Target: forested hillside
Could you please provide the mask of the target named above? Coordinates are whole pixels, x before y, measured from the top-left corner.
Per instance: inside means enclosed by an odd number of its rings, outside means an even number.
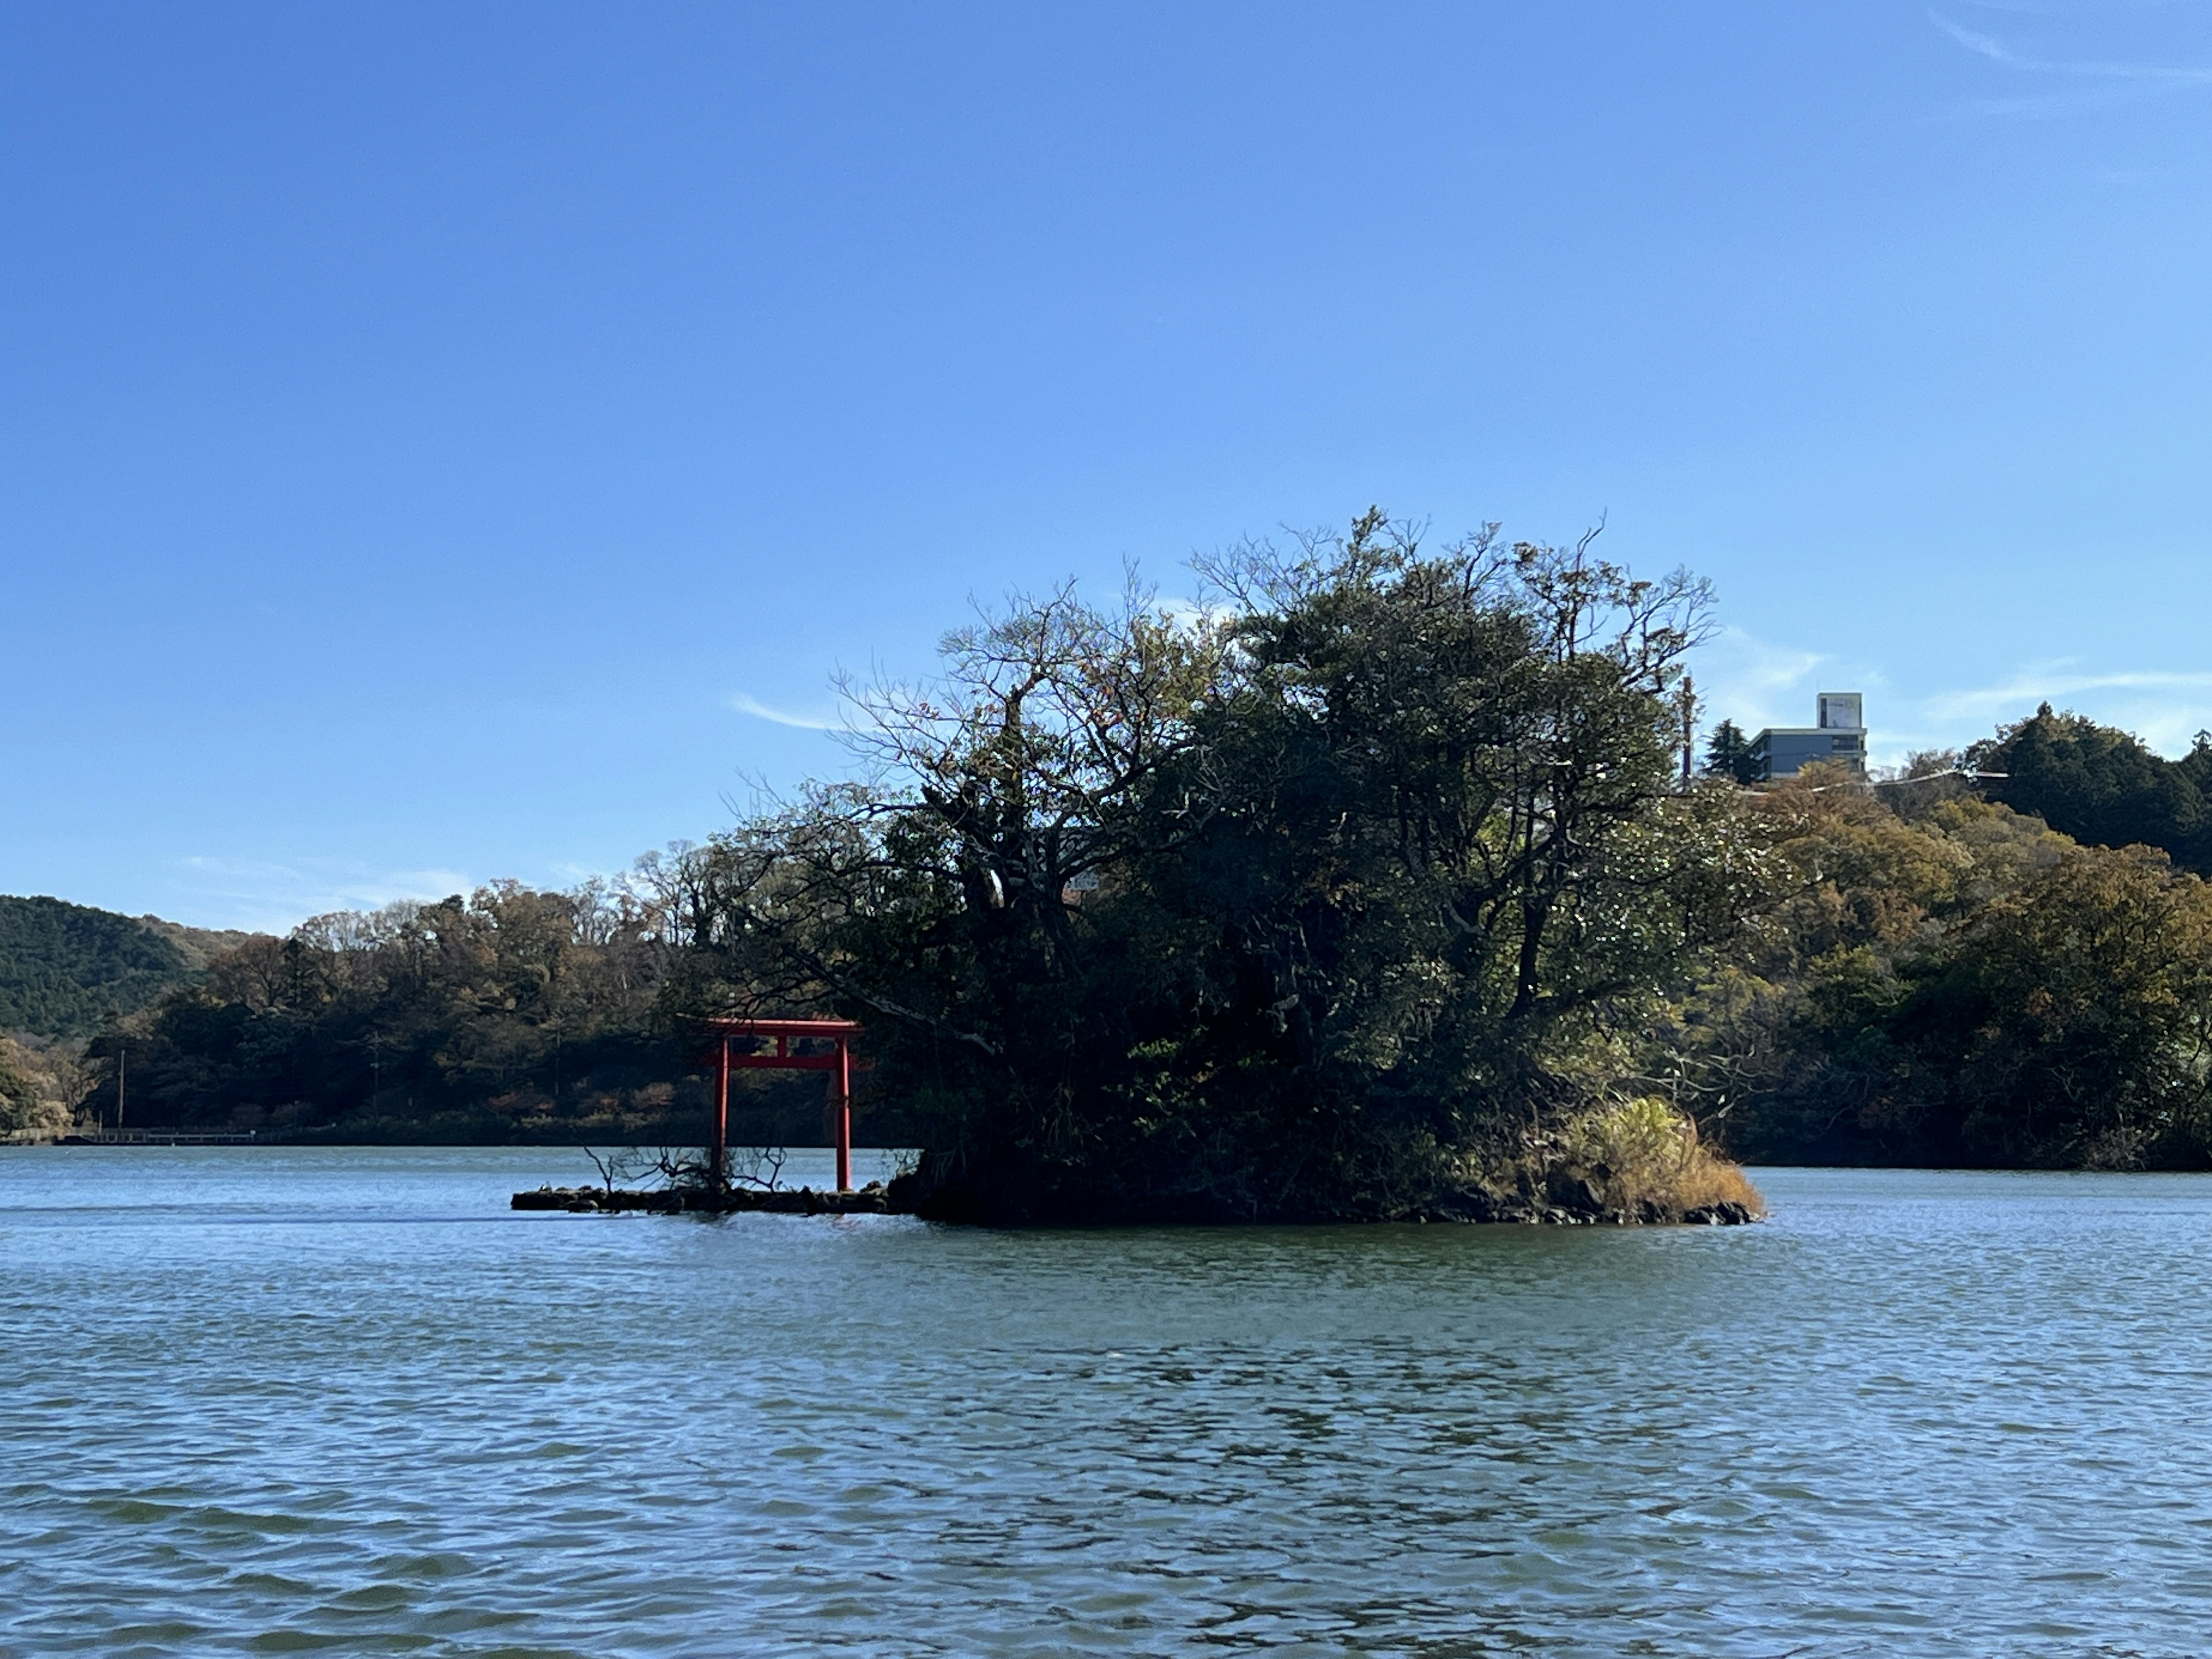
[[[1967,752],[1968,763],[1989,775],[1984,786],[1988,797],[2040,817],[2052,828],[2082,842],[2109,848],[2142,845],[2164,849],[2176,863],[2201,875],[2212,874],[2212,734],[2200,733],[2190,753],[2170,762],[2130,734],[2071,713],[2056,712],[2045,702],[2033,717],[2006,726]]]
[[[1765,914],[1740,954],[1716,961],[1652,1037],[1677,1093],[1735,1152],[1759,1162],[2028,1167],[2204,1168],[2212,1151],[2212,889],[2154,848],[2086,846],[1944,775],[1877,790],[1835,787],[1836,777],[1814,775],[1741,798],[1772,860]]]
[[[113,1014],[137,1010],[193,975],[213,953],[246,936],[207,934],[147,918],[138,919],[47,897],[0,896],[0,1032],[21,1032],[53,1039],[87,1036]]]
[[[198,930],[150,916],[135,918],[47,897],[0,896],[0,1132],[53,1133],[69,1129],[88,1093],[100,1083],[100,1070],[85,1065],[84,1045],[95,1033],[195,979],[212,958],[256,937],[246,933]]]

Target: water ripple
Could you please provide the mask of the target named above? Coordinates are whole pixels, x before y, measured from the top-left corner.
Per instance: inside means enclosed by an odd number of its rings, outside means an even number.
[[[1021,1654],[1206,1652],[1771,1656],[2197,1653],[2212,1604],[2212,1347],[2199,1289],[2212,1262],[2212,1179],[1773,1171],[1777,1221],[1759,1229],[1610,1233],[1437,1228],[975,1234],[889,1218],[512,1217],[509,1190],[579,1174],[564,1154],[252,1149],[0,1152],[0,1653]]]

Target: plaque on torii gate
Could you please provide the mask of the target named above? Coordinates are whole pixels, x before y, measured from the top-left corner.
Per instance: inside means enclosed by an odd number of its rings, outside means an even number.
[[[719,1080],[709,1124],[709,1167],[719,1187],[726,1158],[730,1074],[733,1069],[817,1070],[827,1072],[828,1101],[835,1117],[836,1190],[851,1191],[851,1073],[856,1064],[849,1043],[864,1029],[857,1023],[841,1019],[720,1018],[704,1023],[720,1039]],[[732,1042],[740,1037],[773,1042],[773,1052],[732,1054]],[[791,1046],[799,1041],[835,1044],[833,1052],[793,1053]]]

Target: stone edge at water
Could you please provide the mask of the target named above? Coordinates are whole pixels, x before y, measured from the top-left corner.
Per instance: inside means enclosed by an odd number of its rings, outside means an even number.
[[[1649,1226],[1656,1225],[1730,1226],[1750,1224],[1763,1218],[1761,1213],[1738,1201],[1728,1200],[1694,1206],[1678,1212],[1648,1204],[1632,1212],[1607,1206],[1598,1200],[1556,1201],[1514,1194],[1503,1195],[1479,1189],[1416,1206],[1392,1220],[1477,1224]]]
[[[753,1212],[803,1214],[887,1213],[890,1209],[887,1191],[878,1182],[855,1191],[817,1191],[810,1188],[769,1190],[732,1188],[719,1194],[699,1190],[631,1190],[588,1187],[557,1188],[548,1186],[513,1194],[511,1208],[520,1211],[564,1211],[573,1212],[623,1212],[720,1213]]]
[[[697,1213],[766,1212],[807,1215],[929,1213],[927,1204],[916,1205],[912,1189],[872,1182],[855,1192],[734,1188],[718,1194],[700,1190],[635,1190],[587,1187],[544,1187],[513,1194],[511,1209],[534,1212]],[[1474,1188],[1377,1219],[1421,1223],[1558,1225],[1742,1225],[1759,1220],[1759,1215],[1743,1204],[1728,1201],[1689,1209],[1678,1216],[1658,1212],[1629,1214],[1565,1194],[1566,1201],[1543,1201]]]

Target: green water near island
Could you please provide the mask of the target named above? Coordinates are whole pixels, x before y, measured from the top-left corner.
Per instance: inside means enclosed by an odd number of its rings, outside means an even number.
[[[23,1149],[0,1156],[0,1653],[821,1654],[1290,1653],[1707,1655],[2202,1653],[2212,1615],[2212,1178],[1760,1171],[1776,1218],[1759,1228],[1628,1231],[1427,1227],[984,1233],[889,1218],[606,1218],[508,1213],[511,1190],[588,1174],[572,1152],[284,1149]]]

